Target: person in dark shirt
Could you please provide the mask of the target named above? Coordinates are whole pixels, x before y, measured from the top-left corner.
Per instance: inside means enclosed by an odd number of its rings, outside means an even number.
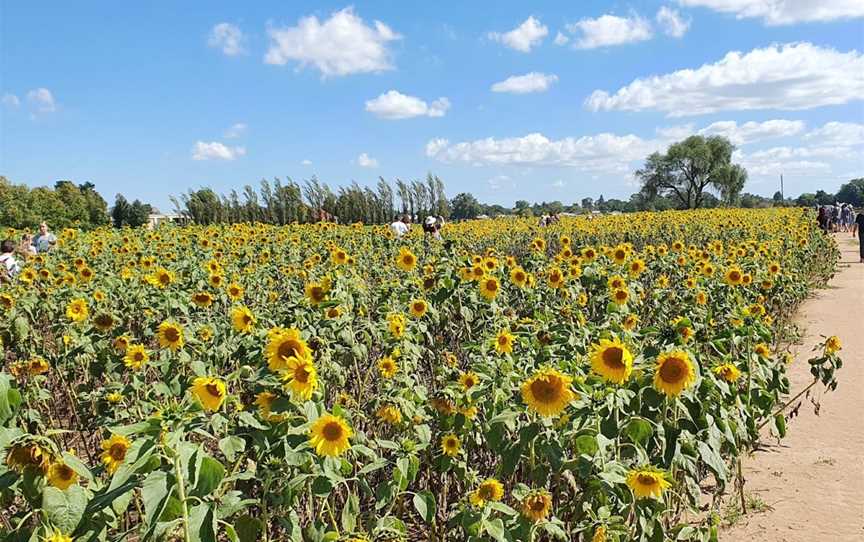
[[[852,234],[854,238],[857,232],[859,239],[859,249],[860,263],[864,263],[864,211],[857,213],[855,222],[852,228]]]

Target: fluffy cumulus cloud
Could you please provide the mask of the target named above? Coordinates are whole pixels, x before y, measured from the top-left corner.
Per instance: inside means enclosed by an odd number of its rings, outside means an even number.
[[[864,16],[864,3],[860,0],[677,0],[680,5],[691,7],[705,7],[716,11],[735,15],[738,18],[758,18],[768,25],[787,25],[804,22],[824,22],[842,19],[850,19]]]
[[[231,147],[219,142],[209,142],[197,141],[193,147],[192,152],[192,159],[197,161],[210,160],[233,160],[246,154],[245,147]]]
[[[20,101],[18,97],[13,94],[7,93],[2,96],[2,105],[12,108],[16,108],[20,106]]]
[[[242,32],[237,26],[227,22],[223,22],[215,25],[211,30],[208,39],[208,46],[219,49],[227,56],[236,56],[245,52],[244,43],[244,37]]]
[[[312,161],[308,159],[305,159],[301,161],[301,165],[306,166],[310,166],[312,165]]]
[[[804,136],[804,140],[819,145],[849,147],[859,145],[864,145],[864,124],[832,121],[827,123],[821,127],[809,132]]]
[[[463,162],[480,165],[515,165],[566,166],[584,170],[616,172],[625,172],[632,169],[632,162],[643,159],[652,152],[660,148],[660,142],[644,140],[632,134],[623,136],[607,133],[575,138],[569,137],[558,140],[552,140],[540,133],[532,133],[522,137],[506,138],[489,138],[466,142],[452,143],[445,139],[433,139],[427,143],[425,151],[427,156],[446,163]]]
[[[803,132],[805,125],[804,121],[776,119],[762,122],[749,121],[739,125],[736,121],[718,121],[702,129],[698,133],[704,135],[718,135],[726,137],[735,145],[747,144],[768,139],[792,136]]]
[[[555,46],[556,45],[562,46],[565,45],[569,42],[570,38],[565,35],[562,32],[558,31],[554,39]]]
[[[630,111],[653,110],[665,112],[671,117],[704,114],[722,111],[767,109],[798,110],[830,105],[843,104],[860,99],[864,93],[864,56],[856,51],[842,52],[804,42],[755,49],[747,53],[731,52],[719,61],[693,69],[682,70],[645,79],[637,79],[612,94],[596,89],[584,103],[591,110],[623,110]]]
[[[548,34],[548,28],[533,16],[529,16],[520,26],[508,32],[503,33],[491,32],[488,35],[489,39],[499,42],[512,49],[522,52],[530,52],[532,48],[538,46]]]
[[[379,166],[377,159],[372,158],[368,154],[364,152],[359,155],[356,161],[359,166],[366,168],[375,168]]]
[[[684,19],[677,10],[672,9],[666,6],[662,6],[658,11],[655,18],[660,27],[666,35],[676,38],[682,38],[688,29],[691,23],[689,19]]]
[[[247,124],[243,123],[235,123],[229,128],[225,131],[224,136],[226,138],[237,138],[243,136],[246,132],[248,128]]]
[[[444,96],[429,103],[419,98],[403,94],[395,90],[391,90],[365,102],[365,110],[381,118],[391,120],[398,120],[422,116],[433,117],[443,117],[451,106],[449,100]]]
[[[370,27],[349,7],[332,14],[330,18],[321,21],[315,15],[301,18],[296,26],[267,29],[271,42],[264,61],[269,64],[284,65],[291,61],[296,61],[302,66],[313,65],[325,76],[342,76],[357,73],[379,72],[393,68],[389,43],[402,37],[384,23],[376,20]]]
[[[654,35],[649,21],[637,15],[629,17],[622,17],[606,14],[594,19],[587,18],[566,26],[568,31],[578,36],[574,46],[580,49],[589,49],[620,45],[648,40]]]
[[[36,88],[28,92],[26,96],[29,104],[37,113],[51,113],[56,111],[56,101],[51,91],[46,88]]]
[[[557,75],[535,72],[531,72],[527,74],[516,76],[512,76],[502,81],[494,83],[491,87],[492,92],[498,92],[520,94],[543,92],[549,89],[558,79]]]

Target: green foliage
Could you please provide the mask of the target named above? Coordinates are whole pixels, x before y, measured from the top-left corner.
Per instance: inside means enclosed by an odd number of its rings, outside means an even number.
[[[95,185],[88,182],[77,186],[69,181],[58,181],[53,188],[39,187],[31,189],[25,185],[13,184],[4,177],[0,175],[0,226],[18,229],[35,230],[39,223],[43,221],[47,222],[51,228],[57,230],[69,227],[76,227],[89,230],[108,223],[107,204],[95,189]]]

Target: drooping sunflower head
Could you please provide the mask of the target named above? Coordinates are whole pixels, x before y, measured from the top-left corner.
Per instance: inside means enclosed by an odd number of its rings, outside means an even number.
[[[350,448],[349,438],[353,437],[353,432],[343,418],[329,414],[325,414],[318,418],[309,430],[309,443],[315,451],[317,455],[335,457],[340,455]]]
[[[93,325],[100,331],[105,332],[109,331],[114,325],[115,321],[112,315],[108,313],[100,313],[95,316],[93,321]]]
[[[184,337],[183,328],[175,322],[169,320],[161,323],[158,327],[157,334],[160,347],[172,349],[172,351],[176,351],[183,347],[184,343]]]
[[[39,356],[34,356],[27,361],[27,370],[28,374],[33,375],[37,375],[47,373],[50,369],[50,365],[43,357]]]
[[[734,364],[728,363],[724,363],[714,368],[713,371],[717,376],[728,382],[733,382],[737,380],[740,376],[740,371]]]
[[[286,369],[290,358],[303,359],[311,358],[311,353],[307,344],[301,337],[299,330],[292,328],[288,329],[274,328],[268,334],[269,340],[265,350],[265,355],[267,359],[269,369],[274,372]]]
[[[500,283],[496,277],[488,277],[480,281],[480,294],[486,299],[491,301],[497,296],[500,290]]]
[[[243,305],[232,308],[230,316],[231,316],[232,326],[235,331],[242,333],[249,333],[255,325],[255,317],[249,308]]]
[[[443,436],[441,440],[441,449],[444,454],[451,457],[458,455],[461,450],[461,441],[454,433],[450,433]]]
[[[493,478],[489,478],[481,483],[469,496],[470,502],[475,506],[482,507],[488,502],[496,502],[501,500],[504,495],[503,485],[497,480]]]
[[[48,470],[51,458],[51,453],[36,442],[25,442],[17,443],[8,447],[5,462],[10,469],[20,472],[27,468],[34,468],[44,473]]]
[[[696,376],[694,365],[688,352],[681,350],[674,350],[660,354],[657,359],[654,378],[654,387],[670,397],[676,397],[685,389],[692,385]]]
[[[210,411],[218,411],[227,396],[227,388],[225,382],[219,378],[209,377],[198,377],[193,380],[192,388],[192,392],[201,403],[204,408]]]
[[[551,512],[552,506],[552,501],[551,496],[548,491],[542,490],[536,490],[529,493],[522,499],[521,506],[522,515],[533,522],[541,521],[547,518]]]
[[[769,346],[764,343],[759,343],[754,347],[754,351],[760,358],[766,358],[770,357],[771,352]]]
[[[281,372],[281,376],[285,389],[291,393],[294,398],[306,401],[310,399],[317,386],[317,370],[310,357],[299,357],[291,356],[286,359],[286,367]]]
[[[528,405],[530,409],[545,417],[556,416],[562,412],[577,396],[571,389],[572,378],[559,372],[553,368],[543,368],[536,372],[521,385],[522,400]]]
[[[593,345],[590,358],[593,371],[602,377],[605,381],[620,384],[626,382],[632,372],[633,366],[633,356],[625,344],[616,337],[611,340],[607,339],[602,339],[597,343]]]
[[[101,459],[106,468],[109,473],[113,474],[125,460],[128,451],[132,443],[124,436],[115,434],[100,444],[103,451],[101,455]]]
[[[826,354],[832,354],[842,349],[842,345],[840,340],[838,336],[834,335],[828,338],[825,342],[824,351],[825,349]]]
[[[627,475],[626,482],[634,494],[637,499],[652,497],[661,498],[664,490],[670,487],[670,483],[666,480],[664,471],[649,466],[631,470]]]

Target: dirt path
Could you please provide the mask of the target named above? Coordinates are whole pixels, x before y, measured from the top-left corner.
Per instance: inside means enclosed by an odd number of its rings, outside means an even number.
[[[819,335],[837,335],[841,340],[844,365],[838,374],[839,388],[834,392],[821,395],[820,415],[816,416],[812,405],[806,399],[799,411],[799,416],[790,421],[787,436],[780,444],[759,452],[745,461],[746,494],[756,501],[760,500],[770,507],[766,511],[749,514],[721,534],[721,541],[773,542],[824,541],[839,542],[864,540],[864,264],[858,263],[858,243],[847,234],[836,234],[842,254],[840,268],[827,289],[818,292],[801,307],[797,321],[805,331],[804,341],[797,349],[798,354],[789,375],[793,394],[802,389],[811,381],[807,359],[814,344],[823,339]]]

